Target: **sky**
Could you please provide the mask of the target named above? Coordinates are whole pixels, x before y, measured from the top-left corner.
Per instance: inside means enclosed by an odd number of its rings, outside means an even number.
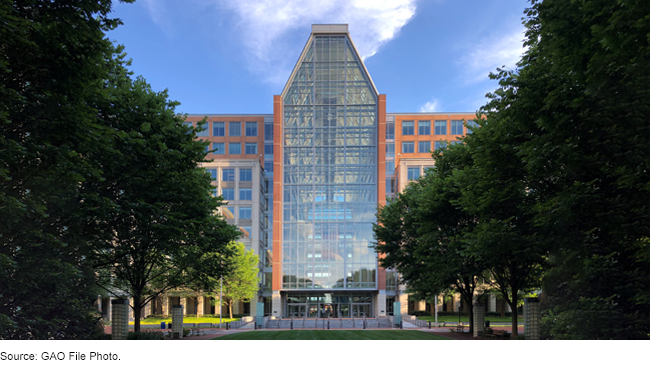
[[[107,34],[117,44],[122,44],[132,62],[131,70],[137,75],[143,76],[156,92],[167,89],[171,100],[179,101],[178,112],[192,114],[271,114],[273,109],[273,95],[280,95],[311,32],[311,24],[349,24],[349,32],[379,92],[387,95],[387,113],[425,112],[474,112],[486,102],[485,94],[495,90],[498,84],[487,75],[501,65],[514,69],[523,52],[524,27],[522,23],[523,12],[530,4],[524,0],[182,0],[139,0],[133,4],[115,3],[113,15],[125,23]]]

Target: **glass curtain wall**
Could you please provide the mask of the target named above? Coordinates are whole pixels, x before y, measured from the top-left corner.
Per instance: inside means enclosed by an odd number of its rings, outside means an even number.
[[[284,97],[284,159],[282,288],[286,290],[376,289],[376,255],[370,245],[377,202],[377,97],[347,36],[314,36],[298,66],[293,79]]]

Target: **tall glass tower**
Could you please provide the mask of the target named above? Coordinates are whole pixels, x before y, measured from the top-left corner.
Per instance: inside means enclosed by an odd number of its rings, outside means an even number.
[[[373,238],[372,229],[378,202],[378,94],[347,32],[347,25],[314,25],[309,39],[281,96],[275,99],[275,133],[274,222],[274,308],[279,307],[283,312],[275,315],[303,317],[348,317],[373,316],[377,290],[377,257],[370,245]]]

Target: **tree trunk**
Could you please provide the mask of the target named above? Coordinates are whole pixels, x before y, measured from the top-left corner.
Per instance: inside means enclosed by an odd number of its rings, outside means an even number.
[[[233,319],[233,310],[232,312],[233,301],[230,301],[229,304],[229,313],[230,319]]]
[[[134,332],[140,332],[141,326],[141,315],[142,307],[140,297],[135,297],[133,298],[134,304],[133,304],[134,326]]]
[[[516,275],[513,270],[511,270],[512,274],[511,288],[512,296],[511,312],[512,318],[512,338],[515,339],[518,335],[518,318],[517,314],[518,292],[518,288],[516,282]]]

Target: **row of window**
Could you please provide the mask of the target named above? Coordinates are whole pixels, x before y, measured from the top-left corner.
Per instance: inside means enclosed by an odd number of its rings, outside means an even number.
[[[226,153],[226,142],[214,142],[211,149],[210,146],[206,146],[206,154],[212,149],[212,154],[222,155]],[[242,143],[238,142],[228,142],[228,154],[242,154]],[[254,142],[245,142],[244,145],[244,154],[258,154],[258,144]]]
[[[252,207],[250,206],[239,206],[238,209],[238,218],[241,219],[252,219]],[[222,213],[226,218],[230,219],[234,219],[235,213],[235,207],[226,206],[222,206],[224,207],[221,207]]]
[[[226,137],[226,122],[212,122],[212,136],[217,137]],[[245,122],[243,134],[247,137],[258,137],[258,122]],[[228,122],[228,136],[233,137],[238,137],[242,136],[242,122]],[[210,129],[209,127],[210,123],[207,123],[202,131],[197,132],[197,136],[202,137],[210,137]],[[193,122],[185,122],[185,124],[191,127],[193,126]],[[268,134],[272,136],[272,124],[269,123],[271,127]],[[268,129],[265,125],[265,131]]]
[[[420,153],[429,153],[431,149],[431,141],[418,141],[417,144],[418,147],[417,152]],[[411,141],[402,142],[402,153],[415,153],[415,142]],[[453,141],[449,142],[443,141],[434,141],[434,150],[442,148],[448,143],[451,144],[461,143],[461,141]],[[393,148],[394,151],[394,145]]]
[[[240,188],[239,191],[239,200],[252,200],[252,189],[248,188]],[[235,189],[233,188],[222,188],[222,195],[224,199],[229,201],[231,200],[235,200]],[[216,197],[216,188],[217,187],[213,188],[213,193]]]
[[[434,123],[434,135],[447,135],[447,120],[436,120]],[[418,135],[431,135],[431,121],[417,121],[417,127]],[[415,135],[416,125],[416,121],[402,121],[402,135]],[[451,135],[463,135],[463,120],[451,120]]]
[[[222,181],[235,181],[235,169],[222,169]],[[239,181],[252,181],[252,169],[239,169]],[[211,176],[212,180],[217,181],[217,169],[207,169]]]

